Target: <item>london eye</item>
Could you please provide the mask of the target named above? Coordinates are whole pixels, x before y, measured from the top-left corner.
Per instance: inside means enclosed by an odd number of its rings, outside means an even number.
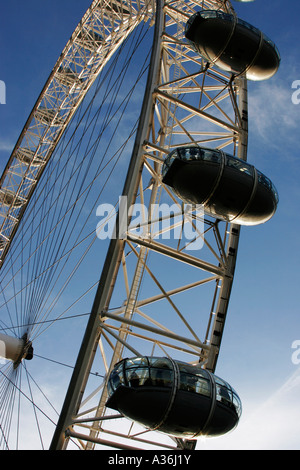
[[[0,276],[1,282],[0,343],[1,367],[0,440],[2,449],[22,448],[29,428],[34,448],[69,449],[195,449],[198,437],[219,435],[237,428],[243,406],[234,385],[218,375],[217,366],[235,272],[241,227],[266,223],[275,214],[279,200],[277,191],[271,179],[252,164],[247,155],[248,130],[247,81],[267,80],[278,71],[280,55],[273,41],[257,28],[237,16],[229,0],[134,1],[128,0],[93,0],[59,57],[26,122],[3,172],[0,183]]]

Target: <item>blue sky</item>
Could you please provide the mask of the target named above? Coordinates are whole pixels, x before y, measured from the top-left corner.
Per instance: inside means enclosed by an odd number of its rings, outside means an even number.
[[[279,192],[280,202],[277,212],[273,219],[263,226],[242,228],[236,274],[217,372],[234,386],[243,401],[243,415],[239,428],[233,433],[217,440],[200,442],[198,446],[204,449],[300,449],[300,364],[292,362],[293,342],[300,339],[299,296],[299,244],[300,222],[299,214],[300,192],[300,157],[299,153],[300,135],[300,106],[292,103],[292,83],[300,78],[299,46],[300,6],[298,0],[290,0],[287,8],[282,0],[257,0],[247,4],[233,3],[238,15],[260,29],[276,43],[281,55],[281,66],[277,74],[267,82],[249,83],[249,137],[248,160],[272,179]],[[6,83],[6,105],[0,105],[0,168],[1,172],[29,114],[57,58],[91,0],[30,0],[26,2],[15,0],[2,6],[0,32],[1,56],[0,79]]]
[[[248,160],[272,179],[278,190],[280,201],[277,212],[272,220],[263,226],[242,229],[236,276],[217,373],[232,377],[231,381],[239,391],[244,407],[243,418],[237,431],[211,444],[212,448],[227,446],[264,449],[300,449],[299,428],[300,407],[297,397],[300,391],[300,368],[292,360],[292,342],[300,337],[300,325],[297,295],[299,252],[299,142],[300,107],[292,103],[292,83],[300,76],[299,53],[299,18],[300,6],[297,1],[290,1],[287,9],[280,0],[257,0],[253,3],[243,4],[234,3],[238,15],[259,28],[275,42],[281,54],[281,65],[277,74],[267,82],[249,83],[249,135]]]

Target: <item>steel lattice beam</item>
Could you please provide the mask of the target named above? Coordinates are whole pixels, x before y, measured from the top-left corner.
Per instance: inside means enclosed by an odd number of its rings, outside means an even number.
[[[2,265],[18,227],[20,221],[46,165],[82,100],[103,68],[121,44],[137,25],[140,21],[145,20],[153,14],[153,2],[117,1],[94,0],[91,6],[74,32],[59,58],[32,111],[16,144],[0,180],[0,266]]]
[[[140,338],[147,342],[192,353],[210,370],[215,369],[220,347],[233,278],[239,237],[239,228],[233,225],[227,228],[224,239],[220,234],[217,221],[208,224],[208,232],[213,233],[214,242],[210,243],[205,240],[208,249],[214,260],[209,262],[201,256],[187,253],[183,248],[176,248],[161,244],[148,237],[133,235],[130,225],[125,238],[112,241],[103,270],[89,323],[58,427],[52,444],[53,448],[65,447],[70,437],[78,438],[83,447],[90,448],[102,443],[99,434],[108,433],[111,437],[111,445],[115,446],[114,438],[136,440],[134,435],[105,430],[102,425],[106,410],[105,405],[107,396],[105,383],[91,398],[99,397],[98,403],[86,409],[89,397],[81,402],[88,379],[90,369],[99,347],[108,373],[127,349],[135,355],[139,352],[131,342],[132,338]],[[147,198],[143,183],[148,174],[152,181],[149,199],[150,205],[157,200],[160,190],[164,191],[176,204],[176,199],[161,182],[161,167],[164,156],[182,140],[200,145],[207,142],[214,143],[220,148],[231,146],[234,153],[245,159],[247,130],[243,122],[246,103],[246,91],[243,79],[233,83],[232,77],[208,67],[193,51],[183,38],[183,24],[196,7],[231,10],[230,3],[221,1],[193,2],[165,2],[157,13],[156,30],[152,59],[152,75],[148,84],[136,142],[123,194],[127,197],[130,203],[145,202]],[[147,257],[150,252],[193,266],[197,270],[204,271],[208,277],[199,282],[199,275],[193,285],[206,283],[207,279],[214,280],[216,287],[206,332],[202,341],[172,300],[148,266]],[[161,291],[161,297],[167,300],[190,332],[191,337],[184,337],[144,314],[138,306],[144,303],[138,296],[142,278],[147,272]],[[110,301],[113,295],[121,264],[123,268],[127,290],[127,298],[123,309],[116,313],[110,312]],[[136,263],[130,280],[124,253],[127,248],[136,256]],[[75,431],[76,416],[86,416],[88,420],[85,425],[86,439]],[[116,341],[110,358],[105,356],[103,341],[111,342],[109,338]],[[197,64],[198,73],[190,73],[190,63]],[[207,130],[200,130],[199,122],[207,123]],[[149,228],[153,222],[151,218],[144,221]],[[143,322],[133,320],[133,315],[139,315]],[[183,286],[176,292],[184,292]],[[242,100],[239,95],[243,89]]]

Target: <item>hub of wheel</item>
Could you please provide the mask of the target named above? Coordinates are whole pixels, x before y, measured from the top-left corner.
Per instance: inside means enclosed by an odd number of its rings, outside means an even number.
[[[31,360],[33,357],[33,349],[31,341],[30,342],[26,333],[20,338],[15,337],[6,335],[0,333],[0,357],[7,360],[14,362],[14,368],[17,368],[23,360]]]

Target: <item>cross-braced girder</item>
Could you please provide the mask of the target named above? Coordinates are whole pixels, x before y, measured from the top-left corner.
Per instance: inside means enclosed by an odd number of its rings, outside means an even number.
[[[223,150],[246,161],[247,155],[247,80],[221,71],[201,58],[184,35],[187,20],[199,9],[213,9],[235,14],[228,0],[180,0],[168,1],[94,0],[63,51],[38,99],[7,164],[0,183],[0,265],[2,277],[2,309],[8,311],[1,324],[17,336],[23,326],[28,332],[28,346],[33,329],[36,336],[66,312],[72,313],[76,304],[98,284],[94,282],[78,294],[73,292],[69,306],[59,314],[59,301],[92,244],[103,252],[102,237],[111,220],[116,221],[93,304],[83,308],[91,311],[81,347],[53,439],[51,448],[58,449],[75,446],[81,449],[109,447],[125,449],[138,448],[192,448],[194,444],[146,429],[107,408],[107,378],[119,359],[130,356],[167,356],[214,371],[217,363],[234,275],[240,227],[205,215],[202,206],[184,203],[163,180],[163,163],[170,152],[178,147],[208,147]],[[74,136],[72,126],[89,128],[90,124],[82,124],[80,106],[101,71],[117,65],[120,82],[101,76],[111,82],[104,93],[110,109],[106,114],[106,102],[102,101],[103,111],[100,135],[119,119],[110,102],[117,106],[124,99],[118,85],[122,80],[130,97],[130,74],[126,72],[127,58],[118,62],[123,46],[145,24],[155,30],[147,84],[139,121],[136,111],[126,105],[123,117],[140,122],[131,127],[117,125],[109,136],[107,147],[93,154],[100,162],[95,175],[88,179],[93,171],[89,156],[94,144],[92,137],[83,155],[83,137]],[[102,191],[106,184],[114,196],[125,167],[116,165],[114,150],[124,133],[125,137],[119,148],[128,150],[130,138],[135,138],[123,192],[108,218],[95,229],[91,215],[103,199]],[[25,310],[31,314],[10,327],[5,322],[13,303],[17,314]],[[146,52],[134,46],[141,43],[139,38],[128,47],[143,64],[139,77],[145,74]],[[70,147],[79,147],[67,157],[65,149],[58,154],[59,142],[71,134]],[[85,223],[93,225],[91,232],[72,233]],[[83,223],[73,222],[84,209],[89,214]],[[74,265],[65,275],[64,268],[72,252]],[[102,172],[111,176],[100,187],[98,177]],[[21,372],[25,346],[14,372]],[[41,218],[43,223],[25,225],[27,219]],[[78,257],[76,248],[86,241],[88,245]],[[98,263],[98,252],[90,264],[88,270]],[[116,179],[110,166],[111,162],[120,174]],[[51,165],[57,159],[63,163],[54,170]],[[49,173],[59,184],[51,186]],[[96,144],[104,147],[107,143],[104,138]],[[56,193],[46,201],[43,194]],[[4,279],[11,263],[11,276]],[[90,199],[83,197],[92,187]],[[99,106],[92,99],[91,108]],[[5,435],[5,448],[10,445]],[[38,191],[45,182],[44,191]],[[17,279],[20,270],[24,276]],[[112,89],[116,94],[110,99]],[[92,373],[93,365],[98,372]]]
[[[185,206],[162,181],[161,171],[164,158],[171,149],[184,145],[205,145],[226,150],[246,160],[247,129],[243,117],[246,111],[246,91],[244,78],[235,79],[230,75],[212,68],[201,59],[184,37],[184,29],[187,18],[200,7],[232,11],[228,1],[164,2],[155,24],[157,29],[152,60],[154,69],[144,111],[141,115],[140,127],[132,160],[133,164],[126,182],[123,195],[130,208],[126,214],[126,230],[121,239],[112,241],[100,282],[92,314],[94,319],[83,342],[82,355],[78,362],[70,388],[76,392],[67,396],[65,407],[53,443],[53,448],[65,446],[73,440],[81,448],[93,448],[98,445],[126,448],[132,448],[132,442],[142,442],[145,446],[160,445],[151,431],[138,429],[134,424],[112,416],[105,406],[107,399],[106,380],[115,363],[129,355],[171,355],[192,363],[200,362],[205,367],[214,372],[218,357],[233,278],[239,238],[239,227],[208,218],[198,208]],[[94,360],[104,365],[106,379],[96,390],[87,392],[90,366]],[[178,273],[176,285],[169,283],[169,272]],[[174,446],[171,441],[165,443],[166,448]],[[184,441],[175,442],[184,447]],[[69,412],[76,409],[75,415]],[[122,307],[114,308],[121,303]]]
[[[80,104],[100,72],[127,37],[142,20],[146,20],[153,15],[153,2],[118,1],[94,0],[70,39],[54,67],[28,119],[12,153],[0,180],[0,266],[2,265],[8,251],[21,219],[44,169]]]

